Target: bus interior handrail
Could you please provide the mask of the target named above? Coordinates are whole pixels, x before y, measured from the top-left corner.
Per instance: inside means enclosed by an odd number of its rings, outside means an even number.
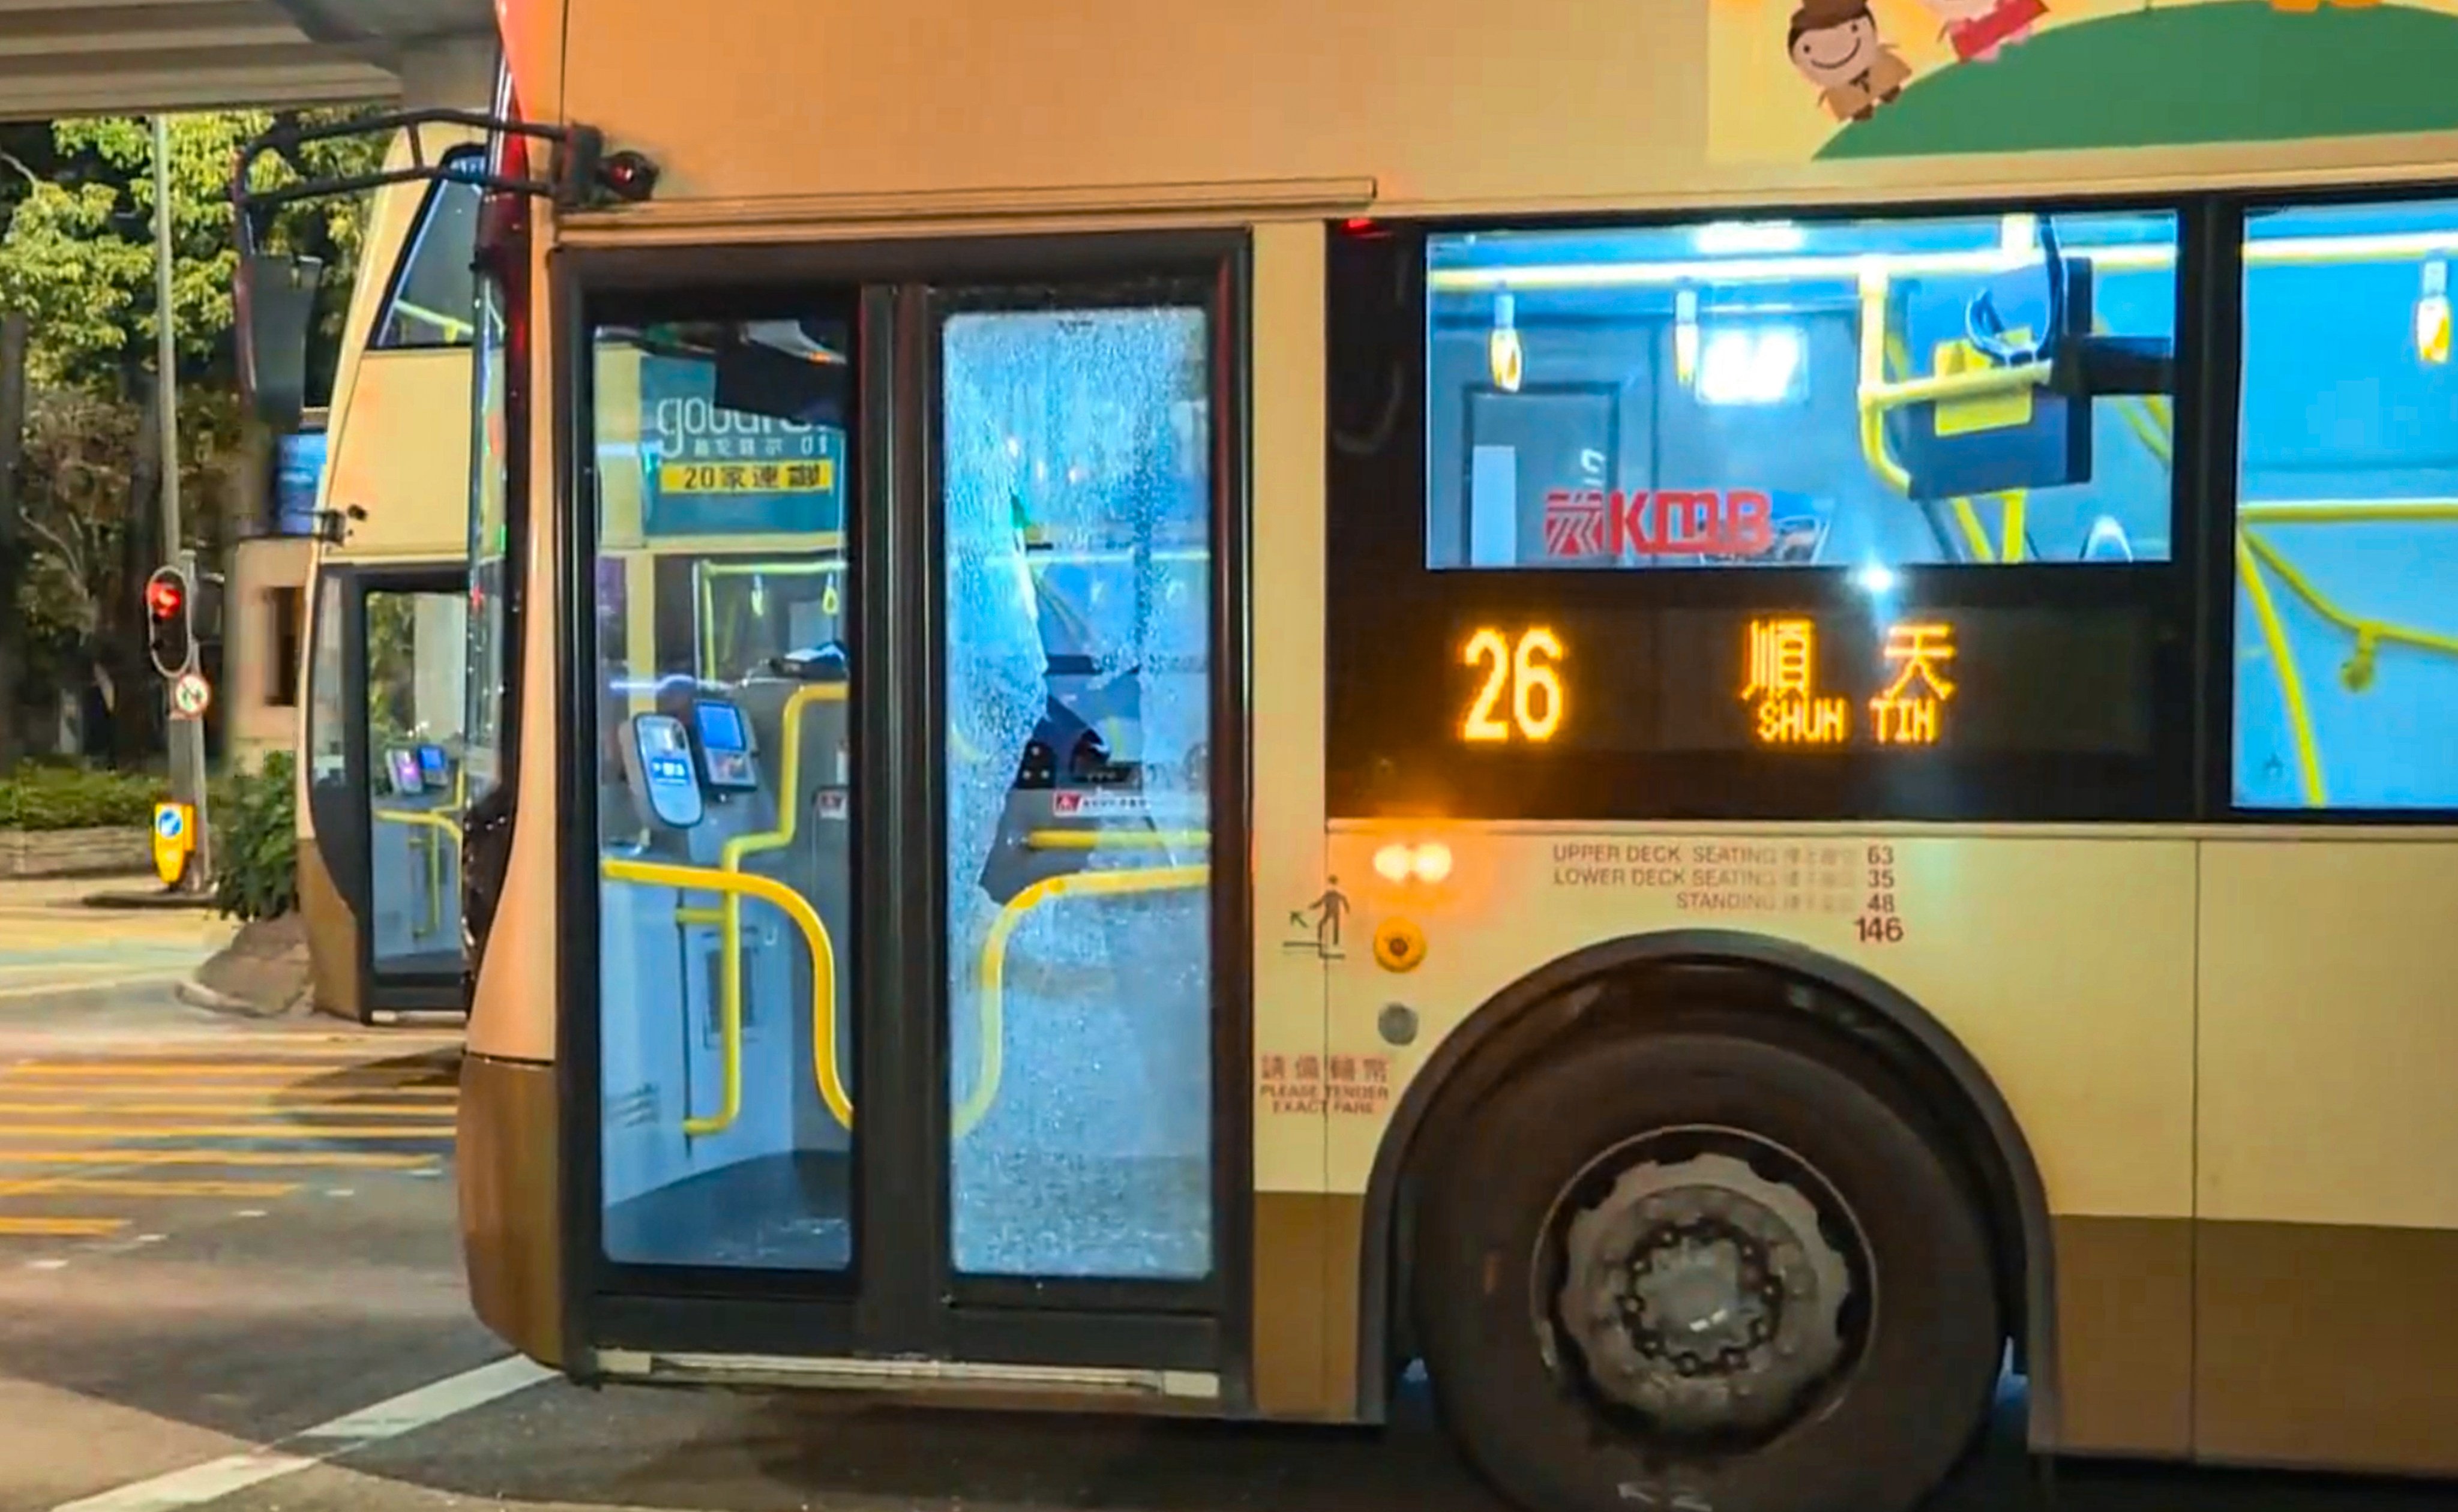
[[[1024,889],[1001,908],[985,939],[978,964],[980,1002],[980,1043],[974,1085],[954,1114],[952,1137],[964,1138],[985,1119],[998,1093],[1004,1070],[1004,976],[1010,939],[1030,913],[1048,902],[1069,897],[1102,897],[1200,888],[1209,885],[1210,867],[1208,863],[1067,873],[1044,879]]]
[[[815,1074],[823,1099],[842,1126],[851,1128],[853,1105],[838,1075],[835,1061],[835,958],[827,928],[808,901],[788,885],[759,874],[618,857],[601,858],[601,872],[608,880],[630,884],[671,887],[679,892],[713,891],[739,904],[739,897],[750,896],[779,908],[798,927],[811,955]],[[713,1114],[685,1116],[684,1132],[701,1136],[724,1131],[739,1118],[741,1105],[742,1025],[739,955],[729,954],[727,972],[735,980],[735,992],[720,995],[720,1039],[723,1077],[720,1109]]]
[[[426,835],[441,835],[457,852],[463,844],[463,829],[448,812],[393,809],[370,806],[371,819],[408,828]],[[427,863],[426,907],[422,926],[413,932],[414,938],[425,939],[441,931],[444,922],[443,846],[430,839],[424,847]]]

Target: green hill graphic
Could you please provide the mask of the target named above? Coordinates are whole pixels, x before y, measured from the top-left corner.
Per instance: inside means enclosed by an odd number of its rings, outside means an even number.
[[[1830,159],[2262,141],[2458,129],[2458,15],[2393,8],[2283,14],[2262,0],[2140,11],[2065,26],[2012,46],[1994,61],[1954,64],[1916,79],[1898,100],[1833,136],[1817,155]]]

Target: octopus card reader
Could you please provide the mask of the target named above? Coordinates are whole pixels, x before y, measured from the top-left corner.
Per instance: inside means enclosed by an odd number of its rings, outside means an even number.
[[[760,779],[752,749],[749,727],[739,706],[726,700],[701,699],[694,701],[693,714],[708,787],[717,792],[741,792],[758,790]]]
[[[681,721],[667,715],[642,714],[632,721],[636,758],[649,809],[658,822],[677,830],[698,825],[705,814],[703,794],[692,758],[690,741]]]

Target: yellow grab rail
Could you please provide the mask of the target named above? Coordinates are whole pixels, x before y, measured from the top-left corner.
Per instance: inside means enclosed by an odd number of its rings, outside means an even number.
[[[464,839],[461,826],[444,812],[370,808],[372,819],[444,836],[458,849]],[[442,928],[444,917],[443,850],[431,840],[424,847],[427,865],[427,905],[422,925],[413,932],[413,938],[427,938]]]
[[[432,829],[442,832],[457,846],[462,842],[463,834],[460,824],[446,811],[371,809],[373,817],[382,821]]]
[[[748,576],[804,577],[846,574],[849,567],[842,555],[790,560],[708,560],[697,564],[695,574],[700,625],[698,676],[719,681],[719,649],[717,643],[719,622],[715,595],[717,579]],[[820,551],[842,550],[841,532],[821,532],[806,538],[809,546]]]
[[[2326,806],[2327,791],[2313,719],[2280,607],[2265,578],[2265,569],[2323,621],[2354,636],[2357,646],[2345,673],[2350,687],[2363,688],[2379,645],[2389,643],[2458,657],[2458,636],[2358,615],[2334,602],[2273,543],[2251,527],[2318,523],[2458,523],[2458,498],[2246,501],[2238,506],[2236,554],[2239,580],[2271,659],[2296,754],[2300,787],[2308,807]],[[1917,402],[1977,397],[2047,383],[2049,364],[2032,363],[1908,380],[1889,380],[1887,363],[1909,364],[1888,326],[1889,267],[1864,265],[1859,274],[1858,408],[1862,451],[1874,475],[1900,491],[1909,492],[1910,476],[1887,446],[1884,418],[1894,408]],[[1975,561],[2021,559],[2027,493],[2017,488],[2001,495],[2001,544],[1994,551],[1968,498],[1949,501]],[[2167,395],[2139,395],[2118,408],[2119,416],[2149,453],[2163,466],[2173,466],[2173,412]],[[2247,246],[2247,260],[2301,261],[2322,239],[2311,249]],[[2314,261],[2338,260],[2334,255],[2311,257]]]
[[[2051,363],[2037,362],[1899,381],[1886,378],[1886,360],[1901,347],[1890,333],[1887,309],[1888,279],[1885,271],[1865,271],[1860,284],[1861,321],[1859,342],[1858,404],[1861,445],[1865,461],[1881,481],[1908,495],[1911,482],[1907,469],[1891,454],[1885,436],[1885,417],[1895,408],[1921,402],[1983,397],[2040,386],[2050,381]],[[2010,490],[2001,496],[2000,529],[2002,545],[1993,549],[1968,497],[1956,497],[1949,503],[1975,562],[2018,561],[2022,554],[2027,491]]]
[[[727,900],[737,938],[729,943],[739,947],[739,901],[746,895],[777,906],[799,927],[812,958],[814,1069],[823,1100],[843,1126],[851,1127],[853,1108],[835,1063],[835,960],[826,927],[807,900],[782,882],[754,874],[703,867],[605,857],[600,869],[609,880],[628,883],[718,892]],[[686,1112],[684,1130],[694,1136],[720,1132],[739,1119],[741,1100],[741,993],[739,950],[726,949],[720,1001],[720,1039],[723,1060],[723,1091],[719,1113],[695,1117]]]
[[[1114,849],[1192,848],[1209,844],[1208,831],[1094,831],[1033,830],[1025,835],[1025,844],[1029,849],[1084,851]]]
[[[790,694],[781,708],[778,825],[774,830],[735,836],[720,847],[719,870],[740,876],[745,857],[790,847],[800,829],[799,777],[802,750],[802,715],[815,703],[845,701],[848,685],[837,683],[804,686]],[[721,1013],[739,1024],[741,1010],[741,893],[720,891],[720,946],[725,963],[720,977]],[[814,1043],[815,1074],[825,1101],[844,1127],[851,1127],[851,1105],[844,1093],[833,1032]]]
[[[1144,867],[1097,872],[1078,872],[1046,879],[1025,889],[1004,906],[990,927],[982,949],[978,977],[981,997],[979,1067],[973,1086],[954,1115],[953,1137],[964,1138],[983,1120],[995,1099],[1003,1073],[1004,974],[1009,940],[1027,915],[1045,902],[1067,897],[1097,897],[1199,888],[1209,884],[1209,864]]]
[[[2357,646],[2344,673],[2351,689],[2367,686],[2378,646],[2392,642],[2445,655],[2458,655],[2458,636],[2359,616],[2330,599],[2271,542],[2250,529],[2250,522],[2310,523],[2315,521],[2407,522],[2449,522],[2458,511],[2440,501],[2384,501],[2376,506],[2314,502],[2240,506],[2237,544],[2238,574],[2245,600],[2252,609],[2271,656],[2297,755],[2301,785],[2307,807],[2326,806],[2327,793],[2313,722],[2282,621],[2260,569],[2267,568],[2322,620],[2353,635]]]
[[[1426,279],[1428,289],[1446,293],[1511,289],[1594,289],[1798,281],[1854,278],[1986,276],[2039,265],[2039,254],[1991,249],[1899,253],[1841,251],[1683,259],[1623,259],[1601,262],[1506,265],[1431,270]],[[2246,266],[2379,264],[2458,255],[2458,233],[2437,230],[2318,236],[2250,237],[2242,247]],[[2175,267],[2179,248],[2173,242],[2067,245],[2063,256],[2085,260],[2104,272],[2150,272]]]
[[[1888,338],[1887,281],[1883,274],[1865,274],[1860,285],[1861,318],[1858,382],[1860,432],[1864,455],[1873,472],[1899,491],[1908,492],[1911,481],[1907,471],[1892,455],[1885,443],[1884,425],[1885,413],[1893,406],[1886,396],[1885,362]]]
[[[802,749],[802,715],[815,703],[846,701],[848,690],[844,683],[805,685],[788,695],[781,711],[781,748],[778,791],[781,797],[778,827],[770,831],[739,835],[726,841],[720,852],[720,866],[728,871],[739,870],[743,857],[788,847],[797,836],[800,817],[799,781]]]
[[[2276,670],[2285,712],[2297,747],[2302,786],[2308,805],[2321,806],[2327,800],[2316,740],[2283,624],[2259,569],[2251,539],[2240,530],[2235,547],[2239,575],[2247,601],[2253,609]]]
[[[395,310],[436,327],[446,340],[456,343],[473,334],[476,327],[469,320],[439,311],[397,298],[393,306]]]
[[[2296,751],[2299,784],[2307,807],[2327,806],[2327,789],[2313,719],[2281,611],[2262,571],[2265,567],[2320,618],[2355,637],[2356,650],[2346,671],[2351,678],[2366,673],[2379,644],[2396,643],[2445,655],[2458,655],[2458,636],[2359,616],[2328,598],[2275,544],[2252,528],[2255,525],[2458,523],[2458,498],[2413,497],[2389,499],[2326,499],[2241,502],[2237,508],[2236,557],[2239,586],[2273,664],[2284,715]],[[2140,417],[2126,410],[2128,422],[2143,444],[2164,464],[2170,456],[2168,430],[2174,420],[2164,396],[2142,396]]]
[[[2367,499],[2242,502],[2237,509],[2239,521],[2245,524],[2346,523],[2458,523],[2458,499],[2439,498]]]

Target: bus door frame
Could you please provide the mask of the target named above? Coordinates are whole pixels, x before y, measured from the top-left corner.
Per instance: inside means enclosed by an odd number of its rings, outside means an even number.
[[[1248,1410],[1252,1254],[1252,901],[1247,868],[1249,653],[1250,232],[1245,225],[1211,230],[622,247],[584,243],[550,253],[556,464],[556,712],[567,733],[596,728],[594,588],[596,543],[592,322],[609,305],[694,299],[715,311],[780,301],[813,287],[859,290],[858,404],[845,524],[852,615],[855,897],[893,901],[856,919],[839,1002],[856,1022],[855,1264],[844,1274],[656,1268],[611,1263],[603,1252],[599,1192],[598,818],[593,741],[567,739],[558,759],[560,937],[558,1046],[564,1170],[562,1254],[568,1374],[596,1377],[595,1350],[819,1359],[911,1356],[972,1364],[1211,1373],[1222,1411]],[[1203,289],[1212,352],[1212,1273],[1199,1282],[955,1275],[949,1240],[946,887],[970,882],[944,876],[943,549],[935,472],[942,298],[1029,291],[1056,301],[1127,282]],[[932,1200],[866,1202],[864,1193],[919,1192]]]
[[[467,595],[467,567],[428,561],[327,560],[318,565],[318,576],[338,582],[342,642],[343,687],[341,691],[346,810],[336,815],[315,806],[316,830],[324,861],[353,918],[357,1016],[363,1024],[382,1023],[399,1014],[467,1013],[466,963],[450,973],[378,975],[374,952],[373,840],[374,758],[368,729],[369,669],[366,606],[370,593]],[[346,835],[350,850],[342,865],[323,837]],[[312,802],[317,792],[311,771],[306,784]],[[459,891],[450,890],[457,908]],[[310,635],[324,633],[317,625]]]

